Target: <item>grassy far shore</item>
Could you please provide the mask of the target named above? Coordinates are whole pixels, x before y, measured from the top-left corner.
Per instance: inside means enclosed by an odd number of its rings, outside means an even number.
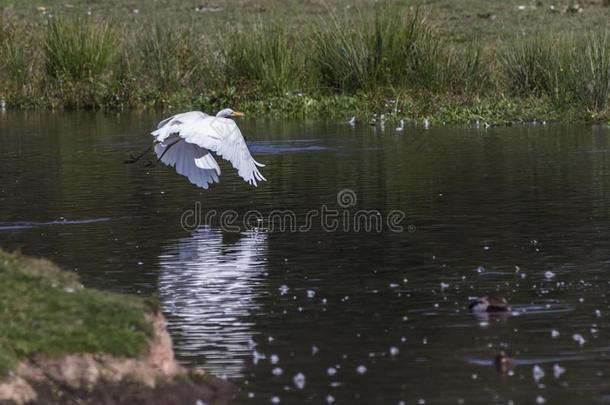
[[[9,254],[0,250],[0,337],[0,376],[4,377],[20,361],[36,356],[56,357],[68,354],[91,353],[103,353],[121,357],[135,357],[147,352],[153,328],[145,318],[145,312],[149,311],[143,302],[131,297],[83,288],[74,274],[62,271],[46,260],[25,258],[17,254]]]
[[[93,109],[200,109],[210,111],[229,106],[257,115],[342,116],[384,113],[391,119],[405,118],[416,121],[428,117],[437,122],[460,123],[476,121],[499,123],[524,120],[610,121],[610,37],[602,30],[610,13],[603,0],[590,1],[580,5],[566,1],[523,1],[489,2],[481,0],[435,1],[326,1],[231,0],[216,3],[189,1],[177,2],[140,0],[99,2],[50,0],[43,4],[1,0],[2,16],[0,23],[0,95],[8,108]]]

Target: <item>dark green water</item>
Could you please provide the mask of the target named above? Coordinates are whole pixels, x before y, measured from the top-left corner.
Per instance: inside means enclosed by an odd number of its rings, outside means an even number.
[[[138,151],[150,142],[149,132],[162,117],[157,115],[7,114],[0,116],[0,243],[3,248],[49,258],[80,275],[87,286],[139,295],[159,294],[181,362],[226,376],[242,388],[241,403],[328,403],[347,404],[450,403],[610,403],[610,343],[608,290],[610,286],[610,129],[555,125],[481,129],[436,127],[395,132],[392,126],[375,132],[367,125],[251,120],[239,122],[268,181],[255,189],[248,186],[225,164],[221,183],[206,191],[197,189],[168,167],[146,168],[122,163],[129,151]],[[253,208],[264,218],[259,229],[222,230],[218,218],[194,233],[182,228],[183,213],[234,210],[241,220]],[[279,231],[268,215],[275,210],[291,210],[302,226],[309,211],[336,210],[339,230],[324,229],[318,217],[300,232]],[[478,318],[467,311],[469,298],[495,291],[504,294],[513,305],[513,314],[500,318]],[[358,210],[377,210],[382,222],[396,210],[403,212],[402,232],[392,232],[384,221],[382,232],[354,231],[354,217]],[[514,375],[499,375],[490,361],[506,345],[516,356]],[[536,365],[546,374],[536,382],[533,371]],[[305,386],[299,389],[293,378],[301,373]],[[566,371],[554,377],[555,364]],[[582,346],[573,338],[582,335]]]

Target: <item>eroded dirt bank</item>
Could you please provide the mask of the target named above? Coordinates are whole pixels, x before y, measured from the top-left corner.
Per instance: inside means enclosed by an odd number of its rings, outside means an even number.
[[[176,363],[174,356],[171,339],[165,327],[165,320],[161,313],[148,315],[154,329],[148,353],[140,358],[119,358],[107,355],[83,354],[74,354],[56,358],[36,358],[20,362],[16,369],[0,385],[0,403],[35,404],[206,404],[228,404],[234,396],[235,388],[229,383],[200,371],[187,370]]]

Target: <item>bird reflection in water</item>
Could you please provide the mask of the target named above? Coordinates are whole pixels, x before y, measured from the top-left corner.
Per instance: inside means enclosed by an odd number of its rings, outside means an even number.
[[[256,298],[266,271],[267,259],[267,234],[255,231],[238,234],[227,234],[214,230],[201,230],[179,241],[160,256],[159,295],[163,311],[168,320],[168,327],[172,335],[177,356],[195,366],[205,366],[207,371],[230,378],[241,377],[245,359],[251,355],[252,330],[253,324],[249,317],[257,308]]]

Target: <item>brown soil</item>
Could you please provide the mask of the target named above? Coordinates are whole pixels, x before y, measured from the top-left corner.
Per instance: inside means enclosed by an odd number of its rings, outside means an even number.
[[[178,365],[174,358],[171,339],[165,327],[165,320],[161,314],[150,315],[154,333],[148,355],[134,359],[117,358],[107,355],[77,354],[56,358],[37,358],[21,362],[14,373],[0,384],[0,403],[37,404],[191,404],[221,405],[229,403],[234,396],[235,390],[231,384],[201,372],[191,372]]]

